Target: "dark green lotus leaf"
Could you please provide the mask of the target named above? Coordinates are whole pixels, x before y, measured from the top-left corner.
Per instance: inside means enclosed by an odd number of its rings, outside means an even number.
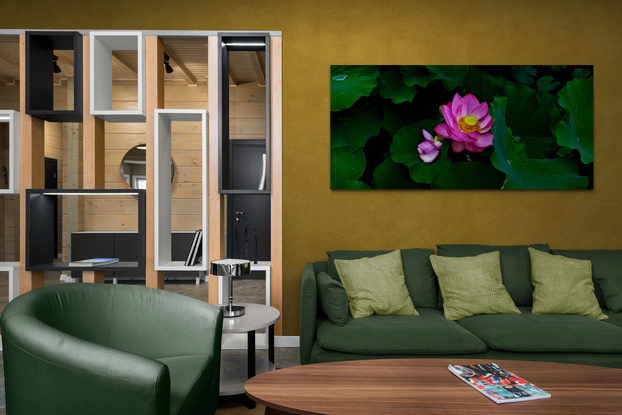
[[[386,99],[391,99],[393,103],[398,104],[404,102],[411,102],[416,94],[416,90],[414,86],[409,86],[405,85],[402,79],[402,75],[396,70],[383,72],[380,76],[381,80],[379,87],[379,92],[382,97]]]
[[[559,145],[578,150],[581,157],[581,161],[585,164],[593,163],[593,111],[593,78],[570,81],[559,93],[559,104],[566,112],[567,119],[558,122],[553,131]]]
[[[431,80],[430,76],[427,72],[422,66],[416,65],[404,65],[400,67],[400,72],[403,76],[403,81],[405,85],[410,86],[418,85],[423,88],[427,87]]]
[[[583,79],[588,78],[593,75],[591,74],[593,73],[591,69],[583,67],[578,67],[580,68],[575,68],[572,73],[573,79]]]
[[[403,127],[395,133],[390,149],[392,159],[395,163],[399,163],[408,167],[410,176],[415,182],[422,183],[431,183],[441,172],[449,167],[451,161],[447,154],[450,146],[449,142],[444,142],[441,152],[436,160],[431,163],[424,163],[421,159],[417,150],[417,145],[425,140],[421,130],[425,129],[434,136],[433,128],[439,123],[435,120],[426,120],[415,123],[416,124]]]
[[[379,75],[379,69],[375,66],[353,66],[349,65],[343,66],[331,65],[331,111],[340,111],[350,108],[360,98],[364,96],[369,96],[372,91],[377,85],[377,79]]]
[[[341,179],[331,179],[331,190],[357,190],[370,189],[369,185],[363,182],[355,180]]]
[[[429,72],[430,79],[435,80],[442,80],[444,88],[448,91],[452,91],[458,87],[465,86],[469,75],[469,66],[465,65],[446,65],[434,66],[430,65],[426,66]]]
[[[480,102],[491,102],[497,94],[501,93],[508,82],[504,77],[498,76],[493,76],[479,66],[471,66],[470,68],[468,86],[468,91],[475,95]]]
[[[539,78],[537,82],[537,90],[540,91],[551,91],[553,90],[561,84],[551,76],[542,76],[544,77]]]
[[[382,127],[387,130],[390,134],[392,136],[403,126],[413,123],[416,114],[415,114],[412,106],[405,104],[397,105],[387,101],[383,107],[383,116]]]
[[[345,179],[358,180],[364,173],[366,165],[366,161],[364,151],[361,149],[354,149],[350,147],[340,147],[331,149],[331,180],[340,179]]]
[[[536,79],[537,75],[537,70],[534,66],[524,65],[517,65],[511,67],[512,76],[516,81],[520,83],[529,85],[534,83]]]
[[[451,189],[500,189],[503,184],[505,177],[503,173],[494,168],[491,164],[477,161],[473,162],[460,162],[454,163],[447,169],[437,176],[431,185],[432,188]]]
[[[561,107],[558,105],[556,96],[548,92],[543,91],[536,94],[536,95],[541,105],[545,108],[549,115],[554,126],[557,121],[561,120],[562,115],[561,112]]]
[[[378,189],[408,189],[427,188],[428,186],[423,184],[417,183],[412,180],[409,173],[409,169],[405,165],[396,163],[389,159],[387,159],[374,170],[372,187]]]
[[[578,174],[578,167],[572,158],[540,159],[532,159],[527,157],[525,153],[525,144],[515,139],[510,128],[506,126],[505,115],[508,101],[507,97],[498,97],[491,105],[491,115],[494,120],[492,131],[494,135],[493,145],[495,150],[491,158],[493,166],[507,175],[502,189],[585,189],[588,185],[588,178]]]
[[[383,115],[376,100],[370,99],[366,99],[358,102],[352,107],[345,111],[335,112],[331,113],[331,148],[347,146],[356,149],[364,147],[368,139],[379,134],[382,127],[382,119]]]

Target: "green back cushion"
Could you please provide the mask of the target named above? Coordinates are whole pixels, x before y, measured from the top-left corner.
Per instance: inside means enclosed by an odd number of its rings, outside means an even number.
[[[595,293],[601,307],[606,307],[609,311],[618,312],[622,312],[622,250],[551,250],[551,253],[571,258],[587,260],[591,261],[592,265],[592,278],[594,282],[595,289]]]
[[[457,244],[455,245],[437,245],[438,255],[441,256],[454,257],[475,256],[484,253],[499,251],[503,284],[507,290],[516,306],[528,306],[532,305],[532,299],[533,287],[531,280],[530,255],[529,257],[528,246],[544,252],[549,252],[549,248],[548,244],[541,244],[506,246],[482,245],[473,245]]]
[[[440,289],[443,297],[445,318],[452,320],[456,320],[466,317],[479,314],[494,314],[498,313],[509,314],[520,314],[502,283],[499,251],[471,257],[464,257],[454,258],[432,255],[430,259],[439,281]]]
[[[335,266],[346,290],[351,314],[355,319],[365,317],[374,314],[417,315],[405,283],[400,251],[396,250],[387,254],[378,255],[372,258],[364,258],[353,260],[334,260]]]
[[[433,254],[435,250],[427,249],[402,249],[401,252],[402,263],[406,286],[409,292],[412,301],[415,307],[437,308],[437,293],[436,278],[434,272],[430,263],[429,256]],[[336,280],[340,279],[334,263],[335,259],[348,260],[359,259],[367,257],[373,257],[391,252],[390,250],[378,251],[360,251],[341,250],[337,251],[328,251],[328,266],[327,273]]]
[[[348,314],[348,300],[346,291],[342,284],[334,279],[324,272],[320,272],[317,276],[317,284],[318,302],[321,309],[333,324],[339,326],[343,326],[347,322]]]
[[[532,266],[532,279],[534,286],[532,314],[575,314],[588,316],[600,320],[608,318],[602,312],[595,295],[591,272],[592,266],[591,261],[569,258],[559,255],[554,255],[529,248]]]

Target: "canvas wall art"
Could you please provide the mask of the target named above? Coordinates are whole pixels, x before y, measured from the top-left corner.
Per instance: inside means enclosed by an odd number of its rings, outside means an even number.
[[[408,65],[402,66],[334,65],[330,72],[331,111],[331,189],[593,189],[593,67],[589,65],[455,66]]]

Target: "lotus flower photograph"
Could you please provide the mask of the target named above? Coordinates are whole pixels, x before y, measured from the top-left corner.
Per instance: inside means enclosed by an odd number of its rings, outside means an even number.
[[[500,65],[482,66],[464,65],[342,66],[332,65],[331,70],[331,189],[593,189],[593,65]]]

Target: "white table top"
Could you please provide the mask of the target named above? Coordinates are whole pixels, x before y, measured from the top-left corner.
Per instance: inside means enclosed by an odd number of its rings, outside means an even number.
[[[236,304],[245,306],[245,315],[238,317],[223,317],[223,333],[227,333],[246,332],[270,326],[278,321],[280,317],[280,312],[276,309],[267,305],[248,303],[233,303]],[[219,306],[224,306],[224,304],[220,304]]]

